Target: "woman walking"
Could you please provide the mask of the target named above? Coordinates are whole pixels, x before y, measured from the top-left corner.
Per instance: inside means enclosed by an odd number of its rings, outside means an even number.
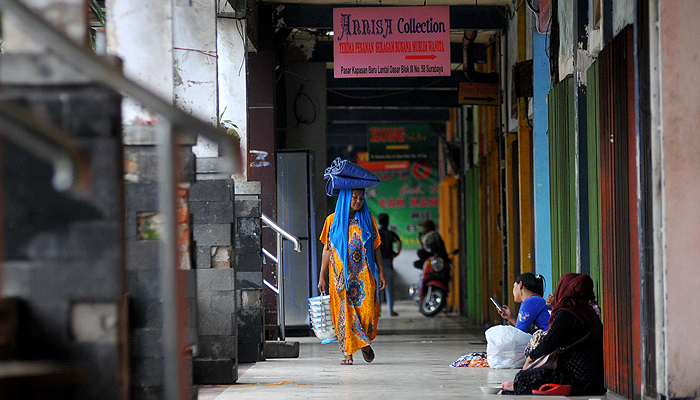
[[[376,221],[369,211],[364,201],[364,188],[376,185],[379,181],[372,174],[360,167],[347,161],[336,159],[332,167],[327,169],[326,174],[329,181],[326,192],[330,195],[338,193],[338,198],[334,212],[326,218],[320,240],[324,244],[318,288],[321,293],[325,293],[327,286],[330,297],[331,312],[341,352],[345,355],[340,365],[353,365],[353,353],[360,349],[365,362],[373,362],[375,355],[370,345],[377,334],[377,327],[380,311],[378,293],[386,284],[381,255],[379,248],[381,241]],[[346,173],[341,179],[336,179],[338,174]],[[348,178],[348,171],[354,175]],[[346,188],[351,184],[355,188]]]

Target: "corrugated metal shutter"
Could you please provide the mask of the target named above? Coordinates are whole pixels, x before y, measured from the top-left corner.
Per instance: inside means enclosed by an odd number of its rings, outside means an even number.
[[[640,330],[638,309],[639,305],[639,271],[637,242],[635,137],[634,79],[632,28],[626,28],[599,54],[600,122],[601,214],[601,267],[603,287],[602,297],[606,370],[606,381],[608,388],[627,398],[633,398],[635,382],[640,380]]]
[[[459,248],[459,241],[458,218],[459,212],[458,189],[459,184],[456,178],[452,177],[446,177],[440,183],[438,188],[439,196],[439,229],[442,236],[448,253],[450,254]],[[447,305],[456,310],[460,310],[460,300],[461,298],[459,286],[460,279],[459,266],[459,254],[449,257],[453,260]]]
[[[479,163],[481,226],[481,250],[482,280],[485,284],[485,296],[491,296],[504,303],[508,300],[508,284],[504,285],[504,233],[502,228],[500,172],[501,160],[498,140],[500,128],[497,107],[479,107],[479,142],[481,146],[479,157]],[[487,322],[491,324],[496,324],[503,321],[494,308],[484,301],[482,311]]]
[[[575,141],[574,116],[573,77],[569,76],[552,88],[548,96],[550,176],[551,232],[552,238],[552,281],[556,283],[562,274],[576,271],[576,229],[577,225],[575,187],[576,183],[575,174]]]
[[[599,73],[598,60],[590,66],[587,72],[587,127],[588,173],[589,241],[590,275],[595,284],[596,297],[600,302],[602,286],[601,265],[601,214],[600,169],[599,122],[600,118],[599,103]]]
[[[464,182],[465,188],[465,219],[466,225],[465,229],[466,243],[465,255],[466,259],[467,302],[468,318],[469,322],[475,324],[484,324],[482,309],[483,304],[489,303],[484,295],[484,283],[482,277],[481,246],[481,231],[480,226],[481,220],[479,190],[479,168],[473,168],[465,172]]]

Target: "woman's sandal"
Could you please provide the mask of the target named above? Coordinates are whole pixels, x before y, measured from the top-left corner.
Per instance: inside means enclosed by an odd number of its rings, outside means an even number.
[[[368,363],[370,363],[374,360],[375,356],[374,352],[371,347],[370,345],[363,347],[361,350],[364,360]]]
[[[340,365],[353,365],[353,359],[351,355],[349,358],[345,358],[344,360],[341,360]]]

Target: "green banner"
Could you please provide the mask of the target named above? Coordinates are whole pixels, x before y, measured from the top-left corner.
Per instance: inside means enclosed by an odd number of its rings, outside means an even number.
[[[437,225],[438,219],[438,177],[437,164],[431,164],[412,162],[408,164],[408,169],[375,169],[371,171],[381,179],[380,184],[366,191],[366,203],[375,218],[381,213],[389,214],[389,225],[399,236],[405,248],[419,248],[417,235],[420,229],[419,224],[427,219],[432,219]]]
[[[429,151],[430,147],[429,138],[429,124],[402,124],[398,125],[372,125],[368,126],[368,139],[369,161],[395,161],[399,160],[416,161],[427,161],[429,157]]]

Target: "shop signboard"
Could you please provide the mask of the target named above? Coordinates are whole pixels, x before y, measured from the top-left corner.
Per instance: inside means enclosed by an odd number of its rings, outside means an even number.
[[[390,218],[390,228],[398,234],[405,248],[418,248],[419,244],[417,235],[420,229],[419,224],[428,218],[438,223],[438,178],[437,165],[433,163],[411,162],[402,161],[392,162],[375,162],[369,161],[368,153],[358,153],[358,164],[370,170],[381,179],[381,184],[367,190],[365,196],[367,205],[371,213],[376,217],[381,213],[387,213]]]
[[[334,46],[334,76],[338,78],[367,77],[450,76],[450,47],[449,6],[424,6],[422,7],[381,7],[335,8],[333,14]]]
[[[460,82],[458,94],[459,104],[484,105],[493,105],[497,106],[500,105],[500,88],[499,84],[480,83],[464,82]]]
[[[427,160],[429,156],[430,143],[429,142],[429,124],[392,124],[388,125],[368,125],[368,139],[369,161],[394,161],[398,160],[415,161]]]

